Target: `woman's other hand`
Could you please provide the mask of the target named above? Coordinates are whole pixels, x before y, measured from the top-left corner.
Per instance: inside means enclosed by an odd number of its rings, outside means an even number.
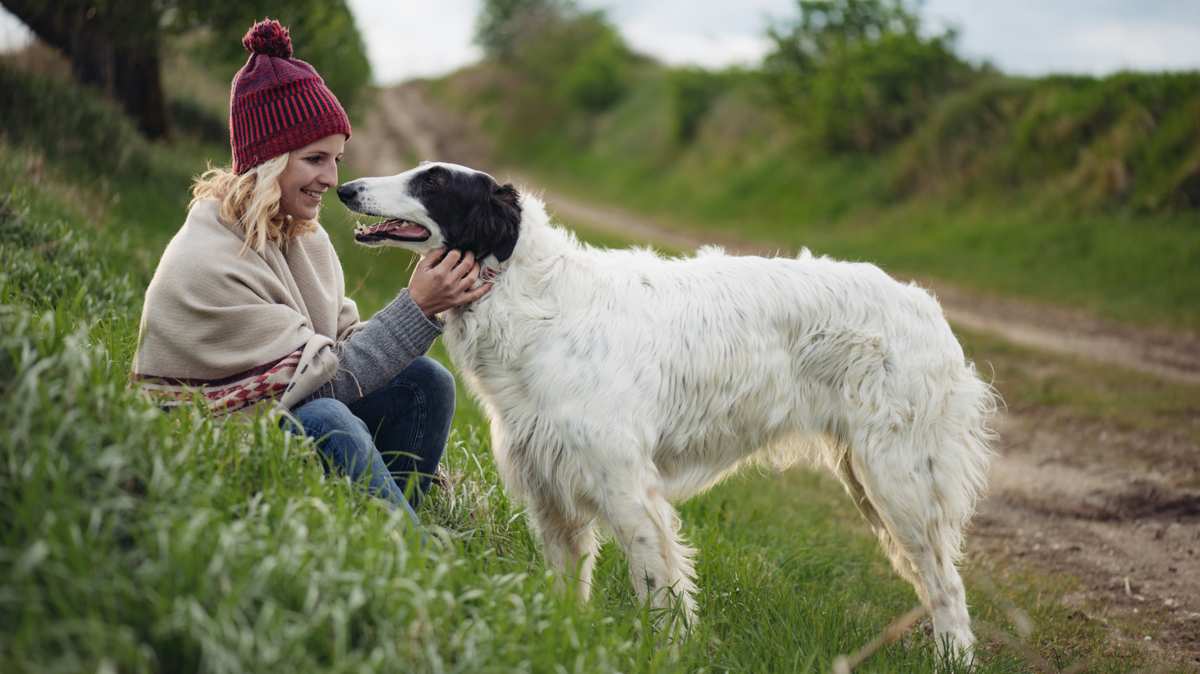
[[[436,249],[421,259],[414,270],[409,283],[409,293],[413,300],[426,316],[430,317],[448,309],[469,304],[486,294],[492,287],[492,283],[485,283],[475,286],[480,270],[472,252],[462,253],[456,250]]]

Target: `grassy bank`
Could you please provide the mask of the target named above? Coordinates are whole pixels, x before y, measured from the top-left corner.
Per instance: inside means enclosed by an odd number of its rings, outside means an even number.
[[[960,285],[1080,307],[1113,319],[1200,329],[1200,217],[1199,74],[1130,74],[1101,79],[1079,78],[1015,79],[993,75],[941,100],[915,131],[898,144],[870,153],[829,153],[813,147],[802,128],[775,111],[751,75],[727,75],[712,92],[688,139],[680,140],[676,72],[650,63],[628,79],[628,93],[611,108],[599,113],[558,109],[534,125],[527,120],[529,93],[513,71],[485,63],[431,84],[441,101],[471,117],[487,132],[500,162],[514,165],[548,187],[653,215],[672,227],[727,233],[748,240],[879,262],[897,273],[940,277]]]
[[[324,473],[311,445],[282,434],[266,417],[215,422],[196,409],[164,416],[129,391],[126,380],[144,288],[161,248],[182,220],[188,178],[228,149],[190,141],[153,146],[128,136],[129,163],[114,168],[92,141],[125,133],[124,122],[91,96],[47,81],[12,79],[38,88],[26,95],[55,103],[43,110],[91,111],[75,122],[56,117],[60,136],[79,143],[56,154],[37,141],[33,127],[0,141],[0,183],[6,186],[0,220],[0,505],[6,514],[0,530],[0,671],[80,671],[645,671],[828,671],[835,655],[854,651],[916,600],[910,588],[895,577],[836,485],[802,470],[775,477],[750,472],[682,506],[686,535],[700,550],[701,624],[692,639],[673,650],[651,631],[649,617],[632,599],[624,559],[610,543],[600,557],[594,603],[583,607],[553,590],[525,521],[500,488],[478,411],[463,398],[446,460],[454,485],[436,493],[421,513],[435,535],[430,545],[418,547],[396,518],[344,480]],[[976,619],[1021,642],[1009,607],[1018,605],[1033,618],[1032,647],[1058,665],[1087,661],[1087,671],[1127,671],[1146,662],[1138,653],[1108,643],[1102,624],[1070,618],[1057,601],[1070,579],[997,576],[993,569],[970,568],[967,581]],[[353,247],[344,209],[329,203],[323,217],[346,267],[348,288],[367,316],[386,301],[408,276],[402,256]],[[870,660],[863,671],[931,671],[931,639],[918,631]],[[984,638],[978,672],[1028,671],[1021,649]]]

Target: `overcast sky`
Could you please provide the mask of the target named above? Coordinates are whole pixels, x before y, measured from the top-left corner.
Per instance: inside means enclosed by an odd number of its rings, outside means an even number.
[[[1009,73],[1034,75],[1055,72],[1106,74],[1117,70],[1200,69],[1200,0],[927,0],[921,12],[930,26],[954,25],[960,30],[959,52],[973,60],[987,60]],[[634,48],[671,64],[690,63],[711,67],[758,62],[769,46],[763,36],[768,24],[794,15],[795,0],[578,0],[587,8],[604,8]],[[480,51],[470,43],[480,0],[440,0],[434,3],[408,0],[348,0],[363,32],[377,82],[390,83],[417,76],[439,75],[476,60]],[[0,9],[0,49],[27,41],[27,32],[12,17]]]

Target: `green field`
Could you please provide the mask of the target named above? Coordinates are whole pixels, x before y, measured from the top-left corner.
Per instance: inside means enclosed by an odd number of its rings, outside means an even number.
[[[397,518],[345,480],[325,475],[311,445],[282,434],[267,418],[215,422],[197,409],[164,416],[128,390],[127,376],[144,288],[160,251],[183,218],[188,180],[209,161],[222,162],[228,150],[193,140],[160,146],[139,141],[109,107],[58,83],[14,78],[5,81],[34,85],[28,104],[74,114],[52,133],[90,140],[72,149],[40,143],[35,128],[0,142],[0,183],[7,185],[0,212],[0,456],[0,503],[7,514],[0,530],[0,671],[569,671],[828,671],[834,656],[855,651],[916,602],[912,590],[894,575],[846,498],[831,480],[799,469],[780,476],[749,472],[682,506],[686,536],[699,549],[700,625],[688,641],[673,645],[652,630],[652,617],[634,601],[623,558],[610,542],[601,552],[593,604],[583,606],[555,591],[519,510],[504,494],[489,454],[485,421],[463,393],[447,458],[453,486],[437,493],[421,511],[435,539],[421,548]],[[973,559],[966,569],[970,600],[981,638],[979,672],[1028,672],[1027,647],[1059,666],[1085,662],[1088,671],[1124,672],[1147,662],[1141,654],[1109,642],[1101,624],[1071,618],[1057,600],[1072,584]],[[353,247],[348,216],[338,204],[327,204],[323,220],[341,253],[350,291],[366,315],[383,305],[406,280],[409,261],[400,255]],[[862,671],[932,671],[932,639],[918,629],[867,662]],[[121,163],[107,162],[92,138],[123,138]],[[1031,617],[1034,630],[1025,638],[1013,623]],[[1073,404],[1075,388],[1063,385],[1060,404]]]

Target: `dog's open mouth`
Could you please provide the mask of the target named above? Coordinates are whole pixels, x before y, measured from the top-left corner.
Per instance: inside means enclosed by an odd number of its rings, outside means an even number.
[[[357,242],[362,243],[373,243],[386,240],[409,242],[426,241],[430,236],[430,231],[424,226],[408,221],[400,219],[390,219],[371,224],[360,224],[356,226],[354,235]]]

